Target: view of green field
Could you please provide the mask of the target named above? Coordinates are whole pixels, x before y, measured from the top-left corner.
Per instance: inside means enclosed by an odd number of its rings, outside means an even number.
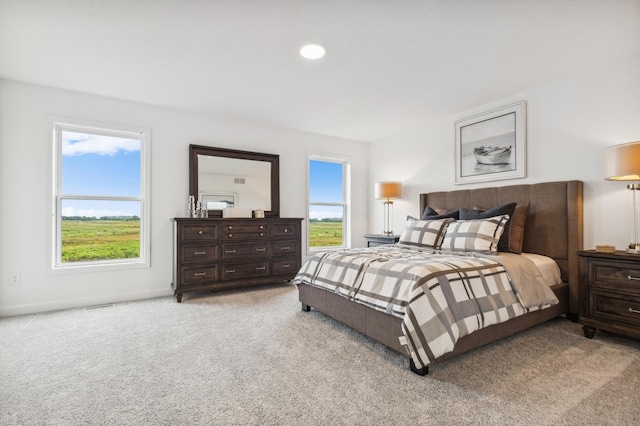
[[[342,222],[333,221],[327,222],[313,221],[312,219],[309,223],[309,243],[310,247],[334,247],[342,245]]]
[[[98,219],[67,219],[63,217],[62,224],[62,263],[75,262],[136,258],[140,256],[140,219],[116,219],[112,220]]]

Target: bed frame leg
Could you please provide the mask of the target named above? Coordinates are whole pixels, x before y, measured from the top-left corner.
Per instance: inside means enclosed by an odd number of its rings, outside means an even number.
[[[417,368],[413,360],[413,359],[410,358],[410,369],[412,372],[421,376],[424,376],[428,374],[428,366],[425,366],[421,368]]]
[[[312,309],[311,308],[310,306],[305,304],[306,303],[301,303],[301,305],[302,311],[307,312],[308,312]]]

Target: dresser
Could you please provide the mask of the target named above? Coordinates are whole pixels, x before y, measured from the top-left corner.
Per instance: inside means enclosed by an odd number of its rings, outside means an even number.
[[[301,218],[221,219],[174,218],[174,258],[172,287],[178,303],[182,301],[182,294],[190,292],[235,288],[274,283],[290,280],[294,277],[301,265]]]
[[[640,338],[640,256],[620,251],[613,253],[600,253],[593,251],[578,251],[580,266],[580,304],[579,321],[583,326],[583,330],[586,337],[593,338],[597,329],[600,329],[633,337]]]

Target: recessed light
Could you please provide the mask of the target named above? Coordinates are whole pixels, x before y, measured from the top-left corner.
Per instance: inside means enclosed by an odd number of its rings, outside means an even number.
[[[300,50],[300,54],[305,58],[313,60],[322,58],[325,54],[325,49],[323,46],[316,44],[310,44],[303,46]]]

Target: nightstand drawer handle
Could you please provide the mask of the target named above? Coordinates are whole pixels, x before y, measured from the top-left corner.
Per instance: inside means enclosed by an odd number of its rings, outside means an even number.
[[[638,277],[634,277],[630,275],[628,275],[627,278],[629,280],[636,280],[640,281],[640,278]]]
[[[632,313],[640,314],[640,310],[638,310],[634,309],[630,307],[629,306],[628,311]]]

